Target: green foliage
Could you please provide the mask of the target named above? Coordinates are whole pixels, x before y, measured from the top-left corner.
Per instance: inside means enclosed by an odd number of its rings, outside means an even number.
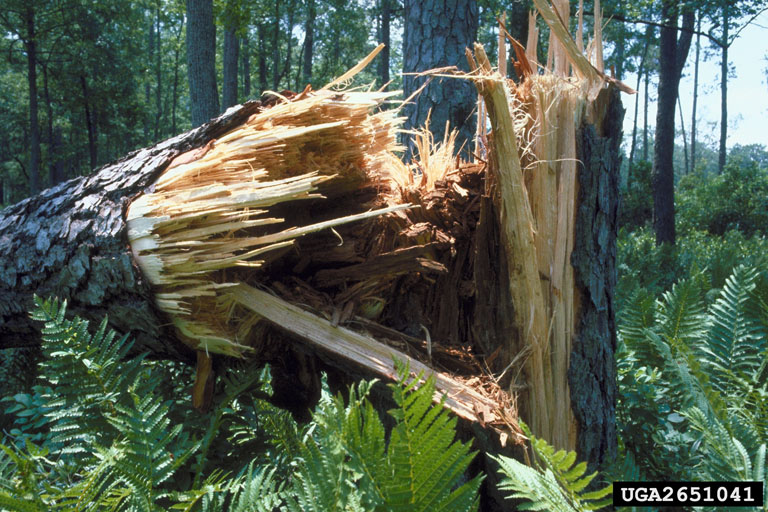
[[[633,163],[628,175],[626,189],[622,190],[619,212],[619,225],[626,229],[631,230],[648,225],[652,218],[652,191],[651,176],[652,166],[650,162],[644,161],[638,161]]]
[[[706,282],[700,279],[683,280],[656,301],[649,301],[647,295],[638,292],[625,308],[625,313],[619,320],[619,349],[617,353],[620,397],[617,417],[625,453],[631,453],[644,476],[650,479],[695,480],[744,480],[760,474],[764,480],[765,447],[768,442],[768,327],[768,271],[743,266],[736,268],[712,303],[707,308],[705,297]]]
[[[721,236],[731,230],[738,230],[748,237],[754,234],[768,236],[768,167],[759,167],[763,160],[743,150],[747,154],[731,156],[722,175],[709,177],[696,173],[685,176],[680,182],[678,197],[676,201],[680,230],[684,232],[698,230]]]
[[[415,387],[420,377],[407,384],[408,368],[400,368],[400,382],[390,385],[396,407],[390,412],[394,426],[389,433],[367,397],[374,383],[365,381],[350,390],[349,398],[325,394],[310,424],[302,428],[262,399],[269,397],[256,388],[266,374],[253,367],[241,366],[225,376],[217,407],[204,422],[196,422],[180,407],[179,389],[168,385],[163,373],[178,374],[146,361],[142,354],[129,359],[132,343],[108,329],[106,319],[92,335],[85,320],[66,318],[66,303],[36,298],[32,317],[43,322],[43,353],[39,381],[32,394],[15,394],[7,411],[16,416],[17,425],[0,449],[0,510],[77,510],[106,509],[120,511],[183,510],[187,511],[356,510],[431,510],[463,511],[476,510],[481,475],[465,482],[465,473],[474,455],[467,444],[454,441],[456,421],[442,406],[432,404],[434,377]],[[221,468],[241,465],[244,456],[247,460],[235,477]]]
[[[416,389],[417,378],[406,385],[407,368],[400,368],[400,383],[390,386],[397,407],[388,413],[396,420],[387,444],[384,425],[367,397],[371,389],[371,383],[363,383],[351,390],[347,405],[341,396],[324,398],[314,416],[314,428],[308,433],[299,448],[295,492],[288,502],[290,510],[312,511],[349,510],[467,511],[477,509],[477,491],[482,480],[479,476],[461,484],[462,478],[474,455],[469,452],[469,445],[454,441],[456,420],[444,408],[431,404],[434,391],[434,377],[430,377],[422,386]]]
[[[586,474],[587,464],[583,462],[576,464],[576,452],[557,451],[544,440],[535,438],[523,423],[523,429],[530,439],[532,449],[536,459],[536,467],[531,467],[509,458],[501,456],[493,458],[500,464],[500,472],[504,477],[500,485],[500,489],[512,491],[510,498],[522,499],[526,501],[517,508],[521,510],[555,511],[562,512],[598,510],[609,505],[612,500],[612,484],[599,489],[587,491],[587,488],[597,475],[597,472]]]
[[[620,230],[617,245],[617,264],[619,275],[616,297],[618,309],[623,310],[626,303],[638,292],[654,297],[660,295],[681,279],[690,278],[700,281],[708,302],[712,300],[736,267],[743,265],[763,267],[768,263],[768,238],[756,235],[748,237],[736,230],[727,231],[724,236],[713,236],[701,231],[684,232],[679,235],[675,246],[664,245],[656,247],[654,235],[650,229],[644,228],[631,232],[625,229]]]

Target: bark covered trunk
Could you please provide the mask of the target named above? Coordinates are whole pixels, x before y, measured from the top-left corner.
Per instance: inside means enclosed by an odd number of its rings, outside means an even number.
[[[718,170],[719,174],[722,174],[725,166],[727,153],[726,149],[728,116],[727,105],[728,60],[729,40],[729,27],[730,19],[729,2],[723,2],[722,23],[721,68],[720,86],[721,92],[721,108],[720,131],[719,147]]]
[[[463,70],[468,70],[464,52],[476,39],[478,23],[478,8],[475,0],[461,0],[451,3],[435,0],[406,0],[403,57],[403,73],[417,73],[440,67],[456,66]],[[470,83],[452,81],[448,83],[443,78],[435,78],[420,94],[416,100],[405,108],[406,128],[413,129],[423,126],[431,112],[430,127],[437,139],[441,139],[448,121],[452,129],[459,130],[457,149],[463,146],[466,155],[475,132],[475,117],[473,112],[476,102],[476,93]],[[404,75],[404,95],[406,99],[423,86],[428,78],[409,75]]]
[[[303,47],[303,80],[305,84],[310,84],[312,77],[312,68],[314,44],[314,33],[316,10],[315,0],[309,0],[307,7],[307,18],[305,22],[305,37]]]
[[[379,68],[378,72],[382,87],[390,82],[390,38],[391,40],[390,27],[391,11],[390,0],[381,0],[380,12],[379,35],[379,41],[385,45],[379,62]]]
[[[224,38],[223,73],[222,96],[222,110],[226,110],[230,106],[237,104],[238,77],[237,73],[239,56],[239,41],[234,27],[230,26],[225,29]]]
[[[571,260],[579,293],[580,312],[568,372],[571,403],[579,428],[577,451],[582,459],[589,461],[591,471],[604,462],[613,460],[617,454],[616,409],[617,388],[615,358],[616,342],[614,294],[616,283],[616,242],[618,230],[617,213],[619,200],[620,150],[624,112],[618,91],[614,89],[600,94],[611,94],[601,128],[585,123],[578,137],[579,173],[579,196],[574,249]]]
[[[108,314],[111,327],[135,337],[139,348],[149,350],[155,355],[189,359],[191,352],[178,342],[165,325],[167,321],[154,308],[151,287],[133,262],[127,242],[124,210],[130,200],[152,184],[174,156],[204,144],[240,122],[256,110],[255,104],[247,104],[234,112],[200,128],[131,154],[89,176],[75,178],[0,211],[0,348],[39,345],[39,327],[29,319],[28,312],[32,307],[32,295],[56,296],[69,301],[70,311],[96,322]]]
[[[698,92],[699,74],[700,52],[701,47],[700,43],[701,21],[701,14],[699,14],[697,22],[696,50],[695,54],[694,75],[693,96],[692,103],[691,126],[691,171],[694,171],[696,167],[696,160],[697,114]]]
[[[694,20],[694,12],[688,12],[683,15],[684,28],[678,41],[678,21],[679,13],[677,4],[670,0],[665,0],[662,5],[662,18],[665,24],[660,30],[660,41],[658,101],[654,147],[653,182],[654,214],[654,228],[657,244],[668,243],[674,244],[676,239],[675,222],[673,153],[675,136],[675,113],[679,82],[692,39],[692,31]]]
[[[39,171],[41,154],[40,141],[40,133],[38,115],[37,68],[37,51],[35,27],[35,13],[31,5],[25,8],[26,36],[25,47],[27,55],[27,72],[29,99],[30,143],[29,175],[29,190],[33,195],[40,190],[40,175]]]
[[[219,114],[219,102],[216,82],[215,59],[215,45],[216,33],[213,17],[213,5],[212,0],[187,0],[186,5],[187,18],[188,22],[186,36],[188,71],[192,126],[199,126]]]

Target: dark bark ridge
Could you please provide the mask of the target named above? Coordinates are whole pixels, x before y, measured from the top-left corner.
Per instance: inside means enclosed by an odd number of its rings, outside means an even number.
[[[187,359],[193,356],[190,350],[177,341],[165,318],[154,308],[150,285],[133,261],[127,239],[124,211],[131,199],[151,186],[173,158],[220,136],[258,110],[261,103],[251,102],[231,109],[210,123],[151,147],[139,150],[86,176],[67,181],[0,211],[0,348],[33,346],[39,343],[39,326],[28,318],[33,295],[56,296],[69,301],[69,312],[97,322],[108,314],[110,327],[135,338],[139,349],[150,348],[154,356]]]
[[[416,73],[446,66],[457,66],[464,71],[468,70],[464,51],[477,39],[478,10],[476,2],[468,0],[448,3],[433,0],[427,1],[406,0],[405,4],[404,73]],[[476,92],[470,81],[460,81],[436,77],[420,94],[418,100],[406,107],[404,113],[407,118],[406,128],[413,129],[423,127],[431,110],[430,125],[438,140],[442,138],[447,120],[452,128],[459,130],[456,149],[465,143],[464,150],[468,151],[475,129],[474,111],[476,102]],[[422,86],[428,78],[404,75],[404,97],[408,97]]]
[[[615,414],[617,391],[614,353],[616,348],[615,313],[613,299],[616,282],[616,242],[619,189],[620,150],[624,112],[617,89],[609,88],[600,93],[611,95],[601,130],[593,125],[586,124],[582,127],[577,148],[579,162],[579,204],[575,226],[575,239],[571,262],[575,270],[575,281],[580,293],[580,312],[568,370],[571,404],[579,429],[577,450],[582,460],[587,460],[592,471],[601,463],[615,459],[617,448]]]

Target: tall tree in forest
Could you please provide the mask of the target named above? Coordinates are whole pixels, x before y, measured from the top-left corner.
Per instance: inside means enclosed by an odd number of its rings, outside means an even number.
[[[307,16],[304,27],[305,37],[303,45],[303,82],[306,84],[310,84],[312,79],[312,70],[314,43],[314,33],[316,13],[316,9],[315,0],[307,0]]]
[[[668,243],[674,244],[676,236],[675,228],[674,177],[673,157],[675,134],[675,113],[680,77],[690,48],[695,18],[695,13],[691,10],[680,11],[680,4],[675,0],[661,0],[661,12],[662,26],[660,30],[659,55],[659,75],[658,98],[654,147],[653,177],[654,227],[657,244]],[[682,30],[678,30],[678,19],[682,13]]]
[[[643,48],[637,70],[637,81],[636,90],[640,90],[641,79],[646,71],[647,64],[648,50],[652,40],[655,28],[651,25],[647,25],[645,31],[645,35],[641,42]],[[631,174],[636,147],[638,121],[639,101],[640,94],[635,94],[635,104],[633,126],[629,158],[629,171]]]
[[[648,115],[649,93],[650,71],[649,67],[646,67],[644,81],[644,108],[643,131],[643,160],[648,161],[649,157],[648,128]]]
[[[382,86],[390,81],[390,56],[391,34],[390,26],[392,9],[390,3],[393,0],[380,0],[380,11],[378,19],[378,42],[383,43],[385,46],[379,57],[378,64],[378,74]]]
[[[186,40],[192,126],[198,126],[219,114],[219,103],[216,80],[215,61],[215,43],[216,31],[215,31],[212,0],[186,0],[187,24]]]
[[[10,2],[0,10],[0,20],[4,29],[11,37],[16,38],[22,42],[26,56],[29,100],[29,135],[28,139],[29,149],[29,160],[27,171],[29,191],[33,194],[40,190],[40,170],[41,148],[38,107],[37,71],[38,59],[38,40],[40,31],[37,25],[37,17],[36,6],[34,2]]]
[[[240,22],[239,17],[239,6],[237,0],[227,0],[223,16],[224,27],[222,101],[221,109],[223,110],[238,103],[237,93],[238,87],[237,75],[239,56],[239,42],[238,33]]]
[[[267,50],[266,39],[266,29],[265,22],[261,21],[257,23],[258,51],[259,87],[262,92],[268,89],[267,74],[267,63],[266,54]]]
[[[452,2],[437,0],[405,0],[404,41],[403,52],[404,96],[409,97],[425,83],[426,78],[407,74],[448,66],[457,66],[463,70],[468,70],[464,50],[472,45],[476,38],[478,25],[478,8],[475,0],[459,0]],[[434,79],[404,111],[407,130],[423,126],[429,116],[431,129],[441,138],[447,122],[459,132],[456,148],[464,147],[464,151],[468,151],[475,131],[475,121],[473,113],[476,102],[476,93],[469,82],[453,80],[448,84],[442,79]]]
[[[691,151],[690,170],[693,171],[696,167],[696,139],[697,117],[698,90],[699,76],[699,70],[701,42],[701,16],[700,13],[697,17],[697,25],[696,46],[694,66],[694,78],[692,103],[691,136]]]
[[[251,55],[250,48],[250,43],[248,31],[248,27],[246,25],[241,41],[241,51],[240,53],[242,65],[242,95],[244,99],[248,99],[251,94],[251,78],[250,59]]]
[[[713,31],[710,31],[710,39],[721,51],[721,70],[720,74],[721,108],[719,152],[718,171],[722,173],[725,165],[727,152],[726,148],[728,115],[727,102],[728,73],[729,69],[728,56],[730,48],[743,29],[747,26],[762,12],[768,9],[768,2],[764,0],[718,0],[715,4],[716,9],[712,14],[714,27],[720,25],[720,38],[713,36]],[[746,22],[739,24],[746,17]]]
[[[154,32],[156,37],[155,74],[156,83],[155,96],[155,112],[154,135],[154,140],[158,140],[160,133],[160,122],[163,114],[162,103],[162,89],[163,83],[162,56],[161,21],[161,5],[160,0],[156,0],[155,9],[155,27]]]

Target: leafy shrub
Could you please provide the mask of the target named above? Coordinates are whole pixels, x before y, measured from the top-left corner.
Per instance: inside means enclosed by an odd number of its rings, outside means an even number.
[[[698,230],[721,236],[731,230],[738,230],[748,237],[754,235],[768,235],[768,169],[758,167],[757,161],[735,158],[731,158],[725,168],[723,174],[708,178],[702,174],[694,173],[683,177],[680,182],[676,202],[679,231],[684,232]]]
[[[639,464],[642,474],[649,479],[680,480],[739,480],[756,478],[765,479],[766,447],[768,443],[768,338],[768,272],[740,265],[730,276],[712,304],[707,307],[702,281],[694,279],[683,280],[656,301],[649,300],[647,294],[637,293],[619,319],[619,348],[617,355],[620,390],[617,417],[624,450]]]
[[[633,163],[628,175],[626,188],[622,192],[619,209],[619,217],[618,222],[620,226],[631,231],[649,224],[652,219],[653,211],[651,175],[652,169],[651,161],[638,161]]]
[[[617,265],[619,276],[616,297],[618,309],[622,309],[629,299],[640,290],[654,297],[660,295],[681,279],[691,278],[699,280],[704,290],[712,290],[710,298],[714,297],[737,266],[742,265],[761,267],[768,265],[768,238],[757,235],[748,238],[738,230],[729,231],[723,236],[716,236],[700,231],[681,233],[675,246],[664,244],[656,247],[654,235],[650,229],[644,228],[631,232],[625,229],[620,230],[617,245]]]

